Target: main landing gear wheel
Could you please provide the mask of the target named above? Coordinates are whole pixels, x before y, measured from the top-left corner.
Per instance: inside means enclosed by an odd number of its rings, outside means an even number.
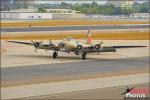
[[[86,53],[83,53],[82,56],[82,60],[86,60]]]
[[[57,52],[54,52],[53,54],[53,58],[56,59],[58,55]]]

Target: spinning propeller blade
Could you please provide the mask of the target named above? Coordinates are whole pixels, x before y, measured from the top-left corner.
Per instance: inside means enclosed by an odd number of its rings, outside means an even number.
[[[38,47],[40,46],[43,41],[38,42],[34,42],[32,39],[31,41],[33,44],[35,48],[34,52],[37,52]]]

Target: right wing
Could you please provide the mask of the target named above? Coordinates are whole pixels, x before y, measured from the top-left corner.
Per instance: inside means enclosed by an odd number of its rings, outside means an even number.
[[[9,42],[21,44],[31,45],[35,45],[33,43],[25,42],[12,41],[6,41]]]
[[[30,45],[36,47],[34,48],[39,49],[52,50],[59,50],[59,46],[57,46],[51,43],[51,42],[48,44],[42,44],[42,42],[32,42],[34,41],[29,42],[25,42],[13,41],[6,41],[8,42],[20,44]]]

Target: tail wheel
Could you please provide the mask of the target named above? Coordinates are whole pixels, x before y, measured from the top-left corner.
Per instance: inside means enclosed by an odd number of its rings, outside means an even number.
[[[57,52],[54,52],[53,54],[53,58],[56,59],[58,55]]]
[[[86,60],[86,53],[83,53],[82,56],[82,60]]]

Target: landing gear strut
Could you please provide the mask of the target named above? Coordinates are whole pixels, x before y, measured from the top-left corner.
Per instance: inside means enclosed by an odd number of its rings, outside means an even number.
[[[58,52],[54,52],[53,54],[53,58],[56,59],[58,55]]]
[[[76,53],[74,54],[79,55],[79,52],[77,51],[74,52]]]
[[[84,51],[82,54],[82,60],[86,60],[86,53]]]

